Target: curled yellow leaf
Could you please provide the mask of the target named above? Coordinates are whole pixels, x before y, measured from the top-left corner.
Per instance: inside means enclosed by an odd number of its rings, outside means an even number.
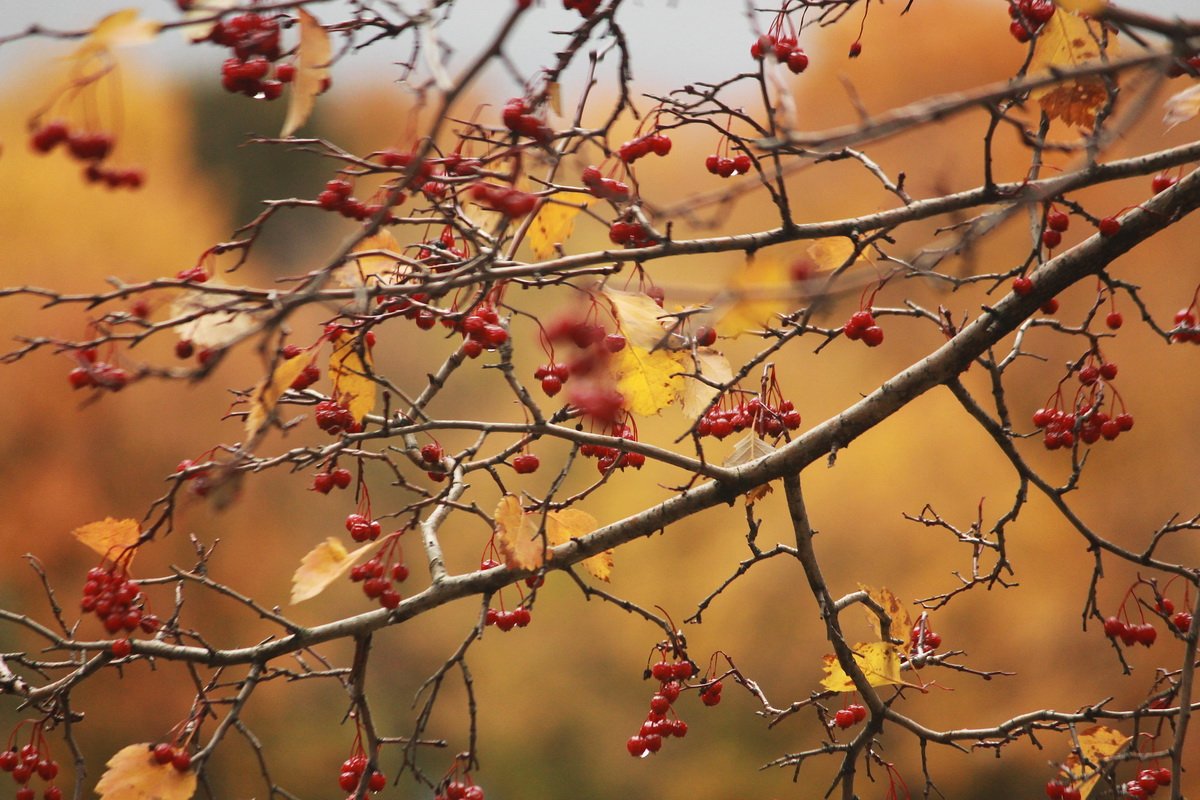
[[[540,534],[542,515],[535,513],[525,513],[518,498],[512,495],[505,495],[500,501],[494,514],[495,528],[495,542],[508,567],[512,569],[538,569],[544,562],[545,547],[547,543]]]
[[[871,686],[882,686],[891,684],[905,685],[900,675],[900,651],[896,646],[886,642],[858,643],[853,648],[855,661]],[[857,690],[849,675],[843,670],[835,655],[830,654],[823,656],[823,669],[826,676],[821,682],[821,686],[828,690],[838,692],[852,692]]]
[[[910,613],[905,605],[886,586],[876,589],[861,583],[858,587],[870,596],[872,600],[882,607],[891,620],[890,634],[892,638],[900,640],[904,643],[900,647],[901,651],[907,653],[911,645],[909,634],[914,624]],[[864,612],[872,628],[878,636],[882,636],[880,621],[874,611],[864,606]]]
[[[590,194],[575,192],[555,194],[553,198],[542,205],[528,230],[527,238],[531,248],[536,257],[542,260],[554,257],[557,253],[557,247],[563,244],[573,232],[575,219],[582,209],[594,198]]]
[[[651,352],[637,346],[629,345],[611,357],[609,367],[617,389],[623,396],[626,409],[632,413],[642,416],[651,416],[659,413],[679,397],[684,388],[684,373],[692,371],[693,362],[688,352],[660,350]]]
[[[197,784],[197,774],[191,770],[179,771],[169,763],[160,764],[152,756],[153,745],[149,743],[127,745],[119,751],[107,762],[107,768],[95,787],[95,792],[104,800],[189,800],[194,794]]]
[[[293,576],[290,604],[296,604],[316,596],[353,566],[375,544],[369,543],[353,551],[348,551],[338,539],[329,537],[311,550],[304,556]]]
[[[1078,733],[1077,739],[1083,759],[1076,753],[1072,753],[1063,764],[1062,770],[1073,786],[1079,790],[1081,800],[1085,800],[1095,787],[1107,762],[1127,746],[1132,739],[1116,730],[1103,725],[1094,725]],[[1085,763],[1099,766],[1100,770],[1084,765]]]
[[[1100,60],[1099,36],[1084,18],[1058,8],[1037,37],[1028,74],[1079,67]],[[1030,96],[1051,119],[1058,119],[1068,125],[1089,129],[1094,125],[1096,113],[1106,101],[1108,96],[1105,82],[1100,76],[1077,77],[1033,90]]]
[[[583,536],[595,530],[598,526],[597,520],[590,514],[579,509],[565,509],[548,512],[547,536],[551,545],[558,545]],[[610,549],[581,561],[582,565],[593,577],[605,582],[609,581],[613,565],[613,553]]]
[[[602,291],[603,296],[610,302],[617,324],[618,331],[626,338],[628,344],[647,350],[652,350],[661,346],[667,334],[667,330],[663,323],[663,309],[649,296],[640,292],[631,292],[605,287]]]
[[[114,558],[137,543],[140,537],[141,531],[139,522],[134,519],[116,519],[109,517],[102,520],[77,527],[72,533],[78,541],[103,556]]]
[[[281,137],[289,137],[306,122],[313,110],[316,96],[324,90],[329,74],[329,66],[332,55],[332,45],[328,34],[315,17],[302,9],[298,9],[300,40],[297,50],[296,71],[289,94],[289,102]]]
[[[373,410],[376,398],[376,385],[369,375],[372,367],[370,354],[354,335],[343,332],[333,341],[333,350],[330,356],[328,373],[333,385],[333,396],[340,402],[346,405],[356,422],[361,422],[364,416]],[[364,353],[358,352],[361,346]]]
[[[270,418],[278,401],[304,369],[312,361],[308,356],[300,355],[277,364],[271,375],[255,386],[250,397],[251,406],[246,418],[245,429],[248,437],[252,437],[260,431]]]

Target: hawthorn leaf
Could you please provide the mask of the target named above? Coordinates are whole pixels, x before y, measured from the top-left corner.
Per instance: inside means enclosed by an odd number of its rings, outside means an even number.
[[[140,743],[124,747],[108,760],[106,770],[97,783],[95,790],[102,800],[189,800],[194,794],[197,784],[197,774],[192,770],[178,771],[170,763],[160,764],[152,757],[153,743]]]
[[[547,537],[550,544],[555,546],[580,537],[592,532],[599,526],[597,520],[590,514],[579,509],[570,508],[557,511],[551,511],[548,515]],[[613,551],[610,549],[581,561],[582,565],[591,575],[599,580],[609,582],[613,565]]]
[[[882,587],[878,589],[859,583],[859,588],[870,596],[876,603],[882,607],[892,621],[890,631],[891,637],[904,642],[899,647],[902,652],[907,653],[911,645],[909,634],[914,624],[907,608],[888,588]],[[878,617],[871,609],[864,607],[868,622],[877,636],[882,636],[880,621]]]
[[[887,642],[858,643],[853,647],[855,661],[871,686],[898,685],[908,685],[900,678],[900,651],[896,646]],[[840,692],[853,692],[857,690],[851,679],[842,668],[834,654],[828,654],[823,657],[823,669],[826,676],[821,682],[821,686],[831,691]]]
[[[727,337],[736,337],[748,331],[760,328],[777,316],[788,311],[788,305],[782,298],[790,284],[790,271],[787,264],[775,257],[761,255],[746,260],[745,265],[730,278],[727,291],[733,299],[732,304],[716,323],[716,327],[720,334]]]
[[[1057,6],[1066,11],[1089,15],[1094,15],[1106,8],[1108,4],[1107,0],[1055,0]]]
[[[630,344],[610,358],[609,367],[616,382],[616,388],[623,395],[626,409],[632,413],[642,416],[655,416],[678,398],[684,389],[684,378],[682,373],[689,371],[691,366],[691,356],[687,352],[660,350],[650,352],[639,346]]]
[[[383,229],[368,237],[353,249],[351,258],[333,273],[334,280],[342,286],[351,287],[362,287],[373,277],[394,273],[399,263],[398,257],[403,248],[388,229]],[[370,252],[369,255],[353,256],[354,253]]]
[[[523,510],[519,499],[513,495],[503,495],[494,514],[495,526],[495,542],[509,569],[522,569],[537,570],[544,562],[545,543],[540,535],[542,514],[538,513],[527,514]],[[551,526],[547,523],[547,538]]]
[[[181,340],[189,341],[200,348],[222,348],[254,330],[258,325],[264,313],[261,309],[241,306],[238,300],[230,295],[215,294],[194,290],[188,290],[179,295],[172,304],[171,313],[176,317],[199,315],[194,319],[175,328]],[[210,281],[209,286],[220,286]]]
[[[135,519],[116,519],[108,517],[103,520],[87,524],[74,529],[72,533],[78,541],[103,556],[114,558],[123,551],[133,546],[139,541],[141,530],[139,522]],[[130,553],[130,562],[134,554]]]
[[[1103,725],[1095,725],[1079,732],[1077,736],[1080,750],[1086,762],[1100,766],[1099,770],[1085,766],[1079,755],[1073,752],[1068,757],[1062,766],[1063,771],[1079,791],[1081,800],[1085,800],[1096,785],[1106,762],[1125,748],[1132,739],[1116,730]]]
[[[347,571],[373,547],[374,543],[369,543],[353,551],[347,551],[341,541],[333,537],[329,537],[305,554],[293,576],[290,604],[294,605],[316,596]]]
[[[755,433],[751,432],[737,443],[733,451],[723,464],[726,467],[734,467],[751,462],[775,452],[775,448],[760,437]]]
[[[277,364],[269,377],[257,384],[252,391],[250,399],[251,406],[245,422],[246,436],[251,438],[259,432],[270,418],[279,400],[312,359],[302,354]]]
[[[829,237],[813,240],[806,249],[807,256],[822,270],[834,270],[847,266],[855,260],[855,248],[852,240],[845,237]]]
[[[1099,60],[1100,52],[1097,35],[1084,18],[1059,8],[1043,28],[1036,41],[1029,71],[1031,76],[1041,72],[1075,68]],[[1060,120],[1070,126],[1089,129],[1094,125],[1096,113],[1107,100],[1106,84],[1100,76],[1079,77],[1035,89],[1030,93],[1030,97],[1039,104],[1048,117]]]
[[[161,24],[152,20],[141,19],[137,8],[127,8],[112,13],[102,18],[87,37],[78,46],[71,57],[79,63],[93,56],[105,54],[118,47],[142,44],[153,40],[161,28]]]
[[[626,339],[628,344],[649,351],[660,346],[667,335],[667,329],[663,324],[663,309],[649,296],[640,292],[631,292],[605,287],[602,292],[612,306],[619,330]]]
[[[1168,98],[1164,105],[1166,112],[1164,116],[1164,124],[1171,128],[1196,117],[1200,110],[1200,82]]]
[[[361,422],[364,416],[373,410],[376,398],[376,385],[369,375],[372,365],[372,361],[369,350],[365,350],[365,358],[359,351],[360,346],[358,336],[343,332],[333,341],[333,350],[330,356],[328,373],[334,387],[333,396],[346,405],[356,422]]]
[[[717,388],[693,377],[684,377],[681,410],[687,418],[695,420],[706,410],[719,393]],[[727,358],[720,352],[707,348],[699,348],[694,359],[695,367],[694,372],[702,376],[708,381],[719,384],[726,384],[732,380],[733,370]]]
[[[289,137],[306,122],[313,110],[316,96],[322,92],[329,75],[329,66],[332,55],[332,46],[328,33],[312,15],[303,9],[298,9],[300,40],[297,50],[296,71],[291,87],[287,112],[280,137]]]
[[[575,192],[555,194],[553,200],[544,202],[529,228],[527,236],[532,251],[539,260],[549,259],[557,254],[557,246],[563,244],[572,234],[576,217],[592,198],[590,194]]]

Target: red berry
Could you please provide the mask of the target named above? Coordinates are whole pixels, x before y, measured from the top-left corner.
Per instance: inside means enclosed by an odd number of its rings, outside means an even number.
[[[350,471],[344,468],[338,468],[333,470],[330,474],[334,486],[341,489],[345,489],[350,485],[352,478]]]
[[[1178,182],[1178,178],[1170,175],[1164,172],[1161,172],[1154,175],[1152,179],[1152,191],[1157,194],[1170,188]]]
[[[1054,209],[1047,213],[1046,223],[1049,229],[1059,232],[1063,232],[1069,229],[1070,217],[1065,213],[1056,209]]]
[[[1031,279],[1025,276],[1019,276],[1013,279],[1012,288],[1014,293],[1019,296],[1026,296],[1033,291],[1033,284]]]
[[[1062,235],[1059,231],[1052,229],[1045,229],[1042,234],[1042,244],[1049,249],[1053,249],[1061,243]]]
[[[368,788],[373,792],[380,792],[386,785],[386,777],[383,772],[375,771],[370,776],[368,783]]]
[[[1156,640],[1157,636],[1157,632],[1153,625],[1149,623],[1145,623],[1136,627],[1135,632],[1136,638],[1139,643],[1147,647],[1152,646]]]
[[[110,647],[111,652],[114,658],[124,658],[130,655],[132,651],[131,642],[127,639],[119,639],[114,641]]]
[[[544,393],[549,397],[553,397],[561,391],[563,383],[557,376],[549,375],[541,380],[541,386]]]
[[[717,333],[714,328],[707,326],[703,326],[697,329],[695,336],[696,343],[701,346],[708,347],[716,343]]]
[[[1047,314],[1052,314],[1057,312],[1059,308],[1059,304],[1056,298],[1050,298],[1040,306],[1040,311]]]
[[[17,751],[9,749],[0,754],[0,770],[11,773],[20,761]]]
[[[1123,325],[1123,317],[1121,313],[1117,311],[1111,311],[1106,317],[1105,321],[1107,327],[1111,330],[1117,330]]]
[[[834,716],[834,722],[839,728],[846,729],[854,725],[856,720],[853,712],[846,708],[838,710]]]
[[[847,708],[854,716],[855,722],[861,722],[867,717],[867,709],[862,705],[857,703],[848,705]]]
[[[1180,633],[1185,633],[1189,631],[1193,620],[1192,614],[1185,611],[1180,611],[1171,617],[1172,626]]]
[[[529,474],[535,472],[540,465],[540,461],[536,455],[531,453],[526,453],[516,456],[513,460],[513,468],[519,474]]]
[[[635,757],[640,757],[647,752],[647,747],[646,740],[640,736],[634,736],[627,740],[627,749],[630,754]]]
[[[339,774],[338,780],[338,784],[342,791],[349,792],[353,792],[357,786],[359,781],[359,775],[352,771],[344,771]]]
[[[862,46],[861,42],[857,40],[850,45],[848,54],[850,58],[856,58],[862,53]]]
[[[1099,232],[1102,236],[1109,237],[1116,235],[1121,230],[1121,224],[1119,220],[1114,217],[1107,217],[1100,219],[1098,226]]]
[[[872,325],[863,330],[861,337],[863,342],[870,347],[877,347],[884,341],[884,332],[880,327]]]

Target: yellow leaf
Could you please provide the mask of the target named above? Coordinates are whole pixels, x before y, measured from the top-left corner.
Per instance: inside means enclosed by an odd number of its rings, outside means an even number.
[[[293,605],[316,596],[353,566],[375,544],[369,543],[351,552],[347,551],[342,542],[333,537],[328,537],[305,555],[294,574],[290,602]]]
[[[269,419],[278,401],[312,359],[304,355],[299,355],[278,364],[269,379],[265,379],[254,387],[250,399],[251,407],[246,419],[245,428],[248,437],[253,437]]]
[[[891,619],[890,634],[892,638],[900,640],[904,643],[900,647],[901,651],[907,653],[911,645],[910,640],[910,633],[914,623],[906,606],[886,587],[875,589],[859,582],[859,588],[866,593],[880,606]],[[882,636],[879,618],[871,609],[864,607],[864,611],[872,628],[877,636]]]
[[[138,8],[127,8],[108,15],[100,20],[90,34],[77,47],[72,57],[77,60],[83,60],[92,56],[106,53],[117,47],[141,44],[153,40],[162,26],[155,21],[140,19]]]
[[[1118,731],[1103,725],[1096,725],[1079,732],[1078,737],[1079,748],[1083,756],[1092,766],[1087,766],[1074,751],[1063,764],[1062,769],[1080,793],[1081,800],[1085,800],[1096,785],[1106,761],[1124,749],[1131,739]]]
[[[398,258],[402,248],[390,231],[383,229],[362,241],[351,253],[378,251],[371,254],[352,258],[334,272],[334,278],[341,286],[356,287],[365,285],[372,276],[389,275],[395,272],[399,263]]]
[[[187,290],[173,301],[171,312],[173,317],[200,316],[175,328],[181,340],[189,341],[201,348],[220,348],[229,344],[255,329],[263,315],[262,309],[241,307],[238,300],[229,295],[207,293],[195,290]],[[208,285],[213,286],[221,285],[210,281]]]
[[[807,256],[821,269],[826,270],[838,269],[850,264],[855,259],[855,249],[853,241],[845,237],[830,237],[813,240],[806,249]]]
[[[549,259],[557,254],[556,246],[564,243],[573,232],[575,218],[593,197],[585,193],[557,193],[553,198],[542,205],[528,230],[528,241],[533,252],[539,260]]]
[[[548,83],[546,90],[548,103],[551,110],[555,115],[561,116],[562,112],[561,105],[561,87],[559,83],[555,81]]]
[[[609,300],[616,320],[618,329],[630,345],[647,350],[652,350],[660,346],[667,335],[662,318],[664,311],[654,300],[644,293],[623,291],[605,286],[601,293]]]
[[[1171,96],[1164,104],[1166,111],[1163,122],[1170,128],[1195,118],[1200,111],[1200,82],[1186,89]]]
[[[1066,11],[1089,15],[1094,15],[1106,8],[1108,4],[1107,0],[1055,0],[1057,6]]]
[[[538,569],[544,562],[545,542],[540,534],[542,515],[537,513],[527,514],[523,511],[519,499],[512,495],[506,495],[501,498],[494,515],[496,528],[495,539],[497,547],[510,569]]]
[[[205,0],[200,4],[191,6],[184,13],[184,18],[190,20],[209,20],[205,22],[198,22],[184,26],[179,29],[193,42],[200,42],[206,40],[211,34],[217,22],[212,19],[215,12],[235,7],[239,0]]]
[[[692,377],[685,377],[682,395],[682,413],[690,419],[694,420],[699,418],[717,396],[719,392],[717,388]],[[700,348],[695,361],[695,372],[713,383],[724,384],[732,380],[732,368],[725,356],[715,350]]]
[[[109,517],[103,520],[77,527],[72,533],[80,542],[103,556],[114,559],[123,551],[137,543],[140,537],[141,531],[139,522],[134,519],[125,519],[119,520]]]
[[[197,775],[193,770],[179,771],[169,763],[159,764],[152,756],[153,745],[149,743],[128,745],[119,751],[107,762],[107,768],[95,787],[95,792],[104,800],[189,800],[194,794],[197,783]]]
[[[653,352],[630,344],[610,358],[609,367],[615,380],[617,390],[623,395],[625,408],[632,413],[644,416],[656,415],[678,398],[684,387],[683,373],[691,370],[691,356],[687,352],[660,350]]]
[[[733,451],[723,464],[727,467],[733,467],[748,463],[771,453],[775,452],[775,448],[763,440],[756,433],[752,432],[736,444]],[[774,490],[768,482],[753,488],[745,493],[746,505],[752,505],[770,493]]]
[[[300,42],[297,49],[296,70],[289,96],[288,108],[281,134],[282,138],[290,136],[307,121],[315,105],[315,97],[322,92],[329,74],[328,68],[332,54],[332,47],[328,33],[313,16],[303,9],[299,9]]]
[[[359,337],[343,332],[333,343],[334,347],[329,360],[329,376],[334,385],[333,395],[338,401],[346,405],[356,422],[361,422],[364,416],[373,410],[376,397],[376,384],[367,376],[372,365],[369,351],[366,351],[366,363],[359,351],[360,346]]]
[[[716,324],[718,332],[727,337],[735,337],[750,330],[761,328],[777,316],[790,310],[789,303],[783,298],[791,284],[791,272],[787,264],[771,256],[760,256],[746,261],[744,266],[729,280],[727,291],[733,302]]]
[[[1029,70],[1031,77],[1040,72],[1074,68],[1099,60],[1100,48],[1097,35],[1084,18],[1059,8],[1043,28],[1037,39]],[[1085,76],[1033,90],[1030,95],[1050,118],[1059,119],[1068,125],[1089,129],[1094,123],[1096,113],[1107,100],[1106,82],[1098,76]]]
[[[555,546],[590,533],[598,527],[598,522],[593,516],[579,509],[565,509],[558,511],[552,511],[548,513],[547,537],[550,544]],[[598,580],[609,581],[613,565],[613,553],[611,549],[583,560],[581,565]]]
[[[871,686],[882,686],[892,684],[905,685],[900,676],[900,655],[897,647],[887,642],[876,642],[868,644],[860,643],[853,647],[855,661]],[[820,683],[823,688],[836,692],[852,692],[857,690],[850,678],[841,667],[835,655],[830,654],[823,657],[823,666],[826,676]]]

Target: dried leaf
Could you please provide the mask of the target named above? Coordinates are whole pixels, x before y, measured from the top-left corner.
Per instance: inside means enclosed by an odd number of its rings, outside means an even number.
[[[189,341],[201,348],[222,348],[256,328],[264,313],[260,308],[241,307],[240,301],[228,295],[207,293],[196,290],[189,290],[184,292],[173,302],[171,312],[174,317],[202,315],[191,321],[176,327],[176,332],[182,340]],[[223,310],[212,310],[224,305]],[[220,286],[211,282],[209,286]]]
[[[690,371],[692,366],[691,356],[687,352],[659,350],[652,352],[631,344],[612,356],[609,362],[609,368],[615,380],[617,390],[623,395],[626,409],[632,413],[644,416],[656,415],[678,398],[684,389],[684,373]]]
[[[197,775],[193,770],[179,771],[169,763],[159,764],[152,756],[153,745],[149,743],[128,745],[119,751],[107,762],[107,768],[95,787],[95,792],[104,800],[189,800],[194,794],[197,784]]]
[[[1164,116],[1164,123],[1170,128],[1195,118],[1200,111],[1200,82],[1168,98],[1164,105],[1166,112]]]
[[[527,237],[532,251],[539,260],[549,259],[557,254],[556,246],[564,243],[572,234],[576,217],[585,206],[594,199],[590,194],[574,192],[555,194],[553,200],[544,203],[541,207],[528,230]]]
[[[100,20],[90,34],[78,46],[71,57],[77,61],[82,61],[93,56],[106,53],[117,47],[136,45],[153,40],[161,28],[161,23],[140,18],[138,8],[127,8],[108,15]]]
[[[304,355],[299,355],[277,364],[270,377],[257,384],[251,394],[251,408],[246,418],[245,427],[247,437],[254,437],[269,419],[279,400],[312,359]]]
[[[1097,36],[1084,18],[1059,8],[1043,28],[1037,39],[1029,70],[1031,76],[1041,72],[1075,68],[1100,59],[1100,49]],[[1098,76],[1084,76],[1033,90],[1030,95],[1050,118],[1059,119],[1068,125],[1090,129],[1094,124],[1096,113],[1107,100],[1105,81]]]
[[[717,388],[692,377],[685,377],[682,398],[681,412],[689,419],[698,419],[720,392]],[[714,350],[703,348],[698,350],[695,361],[695,372],[712,382],[722,384],[731,382],[733,374],[732,367],[724,355]]]
[[[1107,760],[1113,757],[1125,748],[1131,739],[1118,731],[1103,725],[1096,725],[1079,732],[1078,739],[1080,750],[1085,760],[1101,768],[1084,766],[1084,762],[1076,753],[1072,753],[1063,764],[1062,769],[1080,793],[1081,800],[1085,800],[1096,785]]]
[[[561,86],[556,80],[548,83],[546,87],[547,99],[550,109],[554,115],[561,116],[562,112],[561,105]]]
[[[352,258],[334,272],[333,279],[342,286],[357,287],[364,286],[372,276],[389,275],[395,272],[398,264],[398,257],[403,249],[389,230],[384,229],[364,239],[351,253],[372,252],[372,254]]]
[[[890,631],[891,637],[902,641],[901,651],[907,653],[911,645],[909,634],[914,624],[907,608],[891,591],[885,587],[875,589],[859,582],[859,588],[867,593],[876,603],[880,605],[892,620]],[[872,628],[877,636],[882,636],[879,618],[872,610],[864,607],[864,611]]]
[[[123,551],[137,543],[140,537],[141,531],[139,522],[134,519],[116,519],[109,517],[103,520],[77,527],[72,533],[80,542],[103,556],[114,558]]]
[[[359,351],[359,338],[351,334],[342,332],[334,342],[333,351],[330,356],[328,373],[334,387],[333,396],[347,406],[356,422],[361,422],[364,416],[373,410],[376,398],[376,385],[368,376],[372,361],[368,350],[365,361]]]
[[[723,336],[735,337],[750,330],[759,329],[779,315],[789,310],[788,303],[782,298],[791,283],[790,269],[787,264],[770,255],[747,259],[742,269],[735,273],[728,282],[727,292],[734,298],[732,304],[716,324],[717,329]]]
[[[735,467],[752,461],[775,452],[775,448],[763,440],[756,434],[752,432],[738,442],[730,456],[724,462],[724,467]]]
[[[551,511],[548,515],[547,537],[550,544],[555,546],[590,533],[599,527],[597,520],[591,515],[579,509],[565,509],[558,511]],[[582,566],[597,579],[605,582],[609,581],[613,565],[613,553],[611,549],[581,561]]]
[[[496,528],[495,539],[497,547],[510,569],[538,569],[544,562],[545,543],[540,535],[542,515],[537,513],[527,514],[523,511],[519,499],[512,495],[506,495],[501,498],[494,515]]]
[[[647,350],[652,350],[662,345],[667,329],[664,325],[662,318],[664,311],[651,297],[639,292],[630,292],[604,287],[603,294],[610,302],[617,321],[618,329],[630,345]]]
[[[375,545],[371,542],[349,553],[339,539],[328,537],[305,555],[293,576],[293,583],[290,602],[293,605],[316,596],[346,572]]]
[[[322,92],[329,74],[329,66],[332,55],[332,45],[328,34],[313,15],[302,9],[298,9],[300,40],[297,51],[296,70],[289,96],[288,109],[280,137],[289,137],[307,121],[315,105],[315,97]]]
[[[900,676],[900,651],[896,646],[886,642],[858,643],[853,648],[855,661],[871,686],[880,686],[892,684],[905,685]],[[823,666],[826,676],[820,683],[823,688],[836,692],[853,692],[857,690],[850,678],[841,667],[835,655],[829,654],[823,657]]]

